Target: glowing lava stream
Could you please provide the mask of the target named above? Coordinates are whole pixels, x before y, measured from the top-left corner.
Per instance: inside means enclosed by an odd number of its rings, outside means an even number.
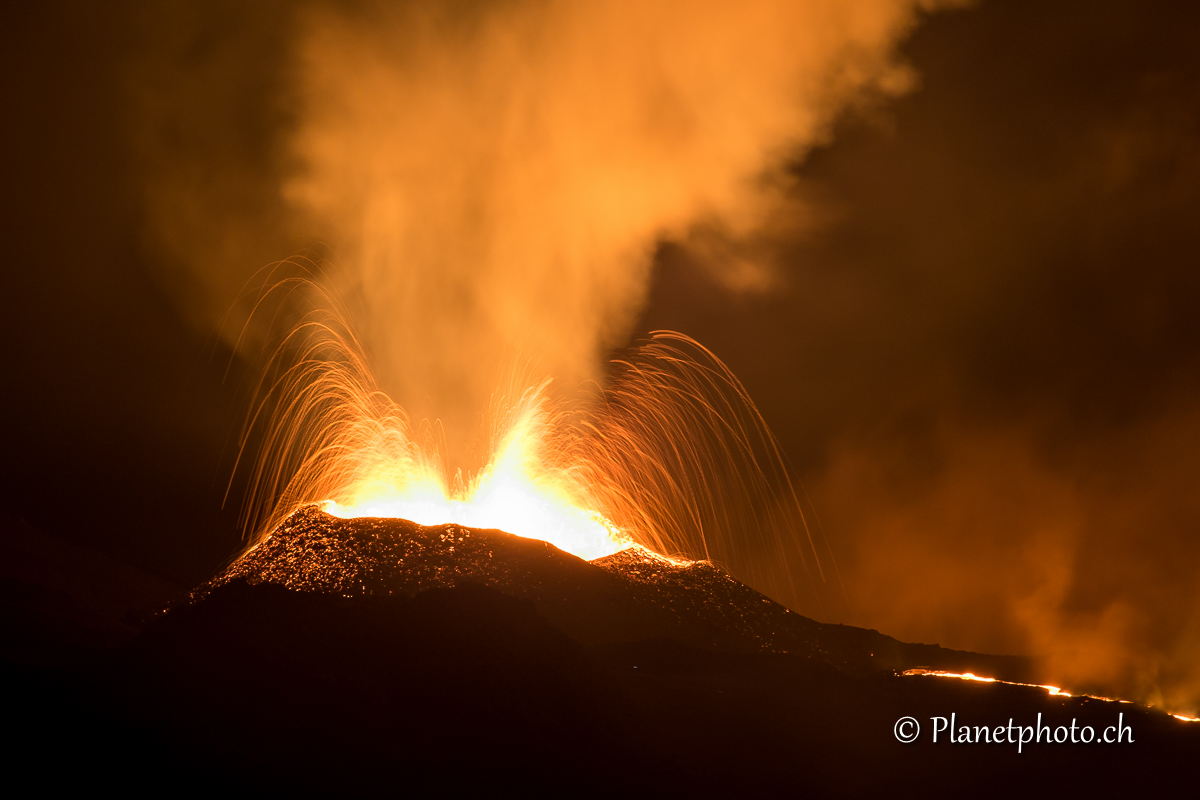
[[[1052,685],[1042,685],[1000,680],[993,678],[977,676],[972,673],[956,673],[945,671],[916,668],[905,670],[902,674],[906,676],[927,676],[952,678],[989,683],[996,683],[1045,689],[1051,696],[1074,697],[1072,694]],[[1086,694],[1080,696],[1103,701],[1132,704],[1132,701]],[[1171,716],[1183,721],[1194,722],[1200,722],[1200,718],[1166,712]]]

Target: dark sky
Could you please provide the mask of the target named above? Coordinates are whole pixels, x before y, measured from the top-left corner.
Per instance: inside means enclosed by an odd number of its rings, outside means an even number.
[[[792,166],[796,208],[819,208],[818,223],[755,243],[775,263],[782,287],[766,295],[733,295],[709,278],[685,243],[661,243],[639,333],[664,327],[689,333],[723,357],[755,398],[808,492],[835,553],[851,606],[842,621],[878,628],[900,638],[973,649],[1044,654],[1054,674],[1195,710],[1200,684],[1200,283],[1195,241],[1200,224],[1200,12],[1187,3],[996,1],[927,18],[901,48],[920,78],[916,91],[842,116],[832,140]],[[231,224],[252,219],[256,235],[233,254],[246,276],[312,242],[284,220],[273,188],[286,166],[276,146],[291,122],[283,69],[290,16],[280,5],[217,3],[166,16],[124,5],[54,4],[7,12],[2,34],[4,276],[7,283],[4,501],[10,512],[55,535],[85,543],[182,584],[196,584],[237,549],[241,480],[221,510],[252,373],[178,298],[212,289],[188,284],[147,230],[157,214],[154,175],[162,161],[185,161]]]

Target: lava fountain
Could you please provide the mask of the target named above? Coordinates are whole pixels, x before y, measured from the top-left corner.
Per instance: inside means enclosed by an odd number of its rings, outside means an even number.
[[[299,506],[318,502],[334,517],[398,517],[424,525],[454,523],[473,528],[492,528],[544,541],[588,561],[637,545],[669,558],[712,560],[774,592],[794,597],[798,586],[792,574],[807,571],[819,603],[830,557],[818,549],[778,446],[742,384],[715,355],[682,333],[660,332],[612,364],[608,384],[571,403],[556,395],[551,380],[520,375],[494,394],[486,418],[485,453],[477,470],[449,469],[434,423],[416,423],[375,383],[362,347],[330,298],[308,279],[290,279],[275,285],[267,294],[287,289],[319,300],[278,342],[256,389],[254,409],[242,434],[242,455],[254,437],[261,436],[260,455],[252,469],[247,521],[260,540]]]
[[[633,544],[629,536],[589,505],[588,495],[578,478],[580,470],[556,451],[558,432],[545,395],[546,383],[526,390],[505,416],[491,458],[483,470],[464,481],[459,472],[448,486],[441,471],[433,467],[440,459],[412,446],[403,427],[382,431],[382,440],[394,442],[396,447],[369,453],[358,473],[344,493],[348,501],[326,500],[325,511],[339,517],[398,517],[426,525],[453,523],[475,528],[495,528],[529,538],[541,539],[586,560],[610,555]],[[388,417],[398,421],[403,419],[399,414]]]

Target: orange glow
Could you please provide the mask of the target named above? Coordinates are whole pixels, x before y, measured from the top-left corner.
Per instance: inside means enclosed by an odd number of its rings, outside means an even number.
[[[956,673],[939,670],[932,670],[921,668],[905,670],[902,674],[906,676],[925,676],[944,677],[975,681],[1045,689],[1052,696],[1071,698],[1074,695],[1055,686],[1023,683],[976,676],[972,673]],[[1083,694],[1081,697],[1108,702],[1130,704],[1131,701],[1095,695]],[[1194,722],[1200,722],[1200,718],[1167,712],[1171,716],[1183,721]]]
[[[903,675],[910,676],[924,676],[945,677],[989,683],[998,683],[1010,685],[1023,686],[1045,689],[1050,696],[1069,697],[1075,696],[1058,687],[1050,685],[1031,684],[1001,680],[993,678],[977,676],[972,673],[955,673],[946,671],[917,668],[904,671]],[[1083,695],[1091,698],[1112,702],[1111,698]]]
[[[401,448],[400,454],[377,453],[353,484],[346,489],[344,502],[326,501],[325,511],[337,517],[398,517],[426,525],[453,523],[476,528],[494,528],[525,537],[544,540],[587,561],[609,555],[632,545],[631,538],[600,514],[580,503],[584,492],[573,478],[573,471],[549,469],[554,460],[548,453],[553,433],[542,392],[542,388],[525,393],[487,466],[467,483],[455,489],[446,485],[439,471],[432,468],[433,458],[411,458],[412,447]]]

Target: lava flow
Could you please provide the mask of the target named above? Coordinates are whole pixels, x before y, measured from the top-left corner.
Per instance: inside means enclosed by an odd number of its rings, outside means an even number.
[[[1050,685],[1036,684],[1002,680],[994,678],[978,676],[970,672],[960,673],[922,668],[906,669],[902,674],[906,676],[926,676],[950,678],[988,683],[996,683],[1045,689],[1050,696],[1067,697],[1075,697],[1072,693],[1065,691],[1058,687]],[[1129,704],[1133,701],[1084,693],[1082,697],[1109,702]],[[1177,713],[1167,712],[1170,716],[1182,721],[1193,722],[1200,722],[1200,718]]]
[[[928,676],[954,678],[965,680],[989,683],[997,683],[1045,689],[1052,696],[1071,697],[1075,696],[1055,686],[1008,681],[987,677],[978,676],[972,673],[957,673],[939,670],[933,670],[921,668],[915,668],[906,670],[902,673],[907,676]],[[1089,695],[1084,696],[1111,702],[1129,702],[1112,698]]]

